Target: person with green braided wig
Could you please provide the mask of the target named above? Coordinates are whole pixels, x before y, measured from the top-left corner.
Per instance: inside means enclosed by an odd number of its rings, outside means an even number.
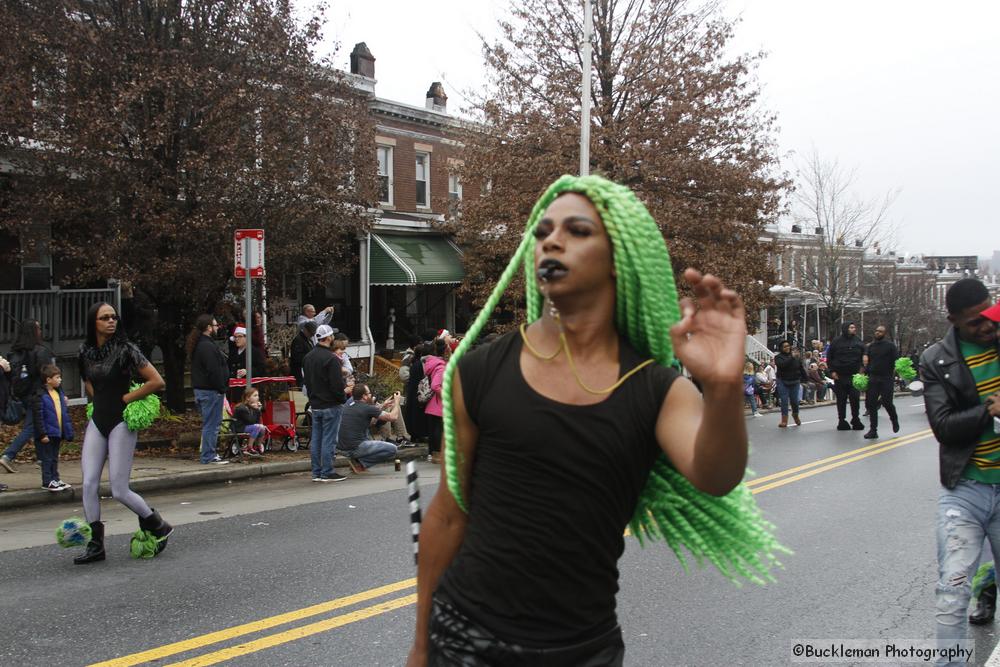
[[[532,210],[522,242],[483,309],[448,363],[443,384],[444,464],[440,486],[426,512],[419,539],[417,622],[408,665],[622,665],[624,646],[614,607],[626,525],[641,541],[664,539],[684,564],[683,548],[699,563],[711,562],[729,579],[768,580],[780,547],[743,484],[748,444],[742,408],[745,314],[741,298],[714,277],[689,268],[683,273],[695,296],[679,303],[664,235],[632,191],[598,176],[562,177],[549,187]],[[516,272],[524,271],[528,323],[470,352]],[[674,368],[679,360],[698,381],[703,395]]]

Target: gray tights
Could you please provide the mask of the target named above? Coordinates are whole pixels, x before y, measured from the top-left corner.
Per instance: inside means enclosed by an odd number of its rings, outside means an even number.
[[[142,497],[129,488],[129,483],[137,434],[129,430],[124,422],[119,423],[106,438],[92,422],[88,422],[83,444],[81,462],[83,477],[83,501],[85,516],[89,524],[100,520],[100,506],[99,487],[105,461],[108,462],[110,483],[112,496],[140,517],[145,518],[153,513]]]

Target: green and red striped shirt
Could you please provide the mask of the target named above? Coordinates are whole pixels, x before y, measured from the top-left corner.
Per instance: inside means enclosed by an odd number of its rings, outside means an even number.
[[[960,340],[960,348],[965,362],[973,376],[981,402],[985,402],[986,398],[1000,390],[1000,360],[995,346],[986,347]],[[969,463],[963,472],[963,477],[990,484],[1000,484],[1000,435],[994,431],[993,420],[989,424],[980,436],[978,444]]]

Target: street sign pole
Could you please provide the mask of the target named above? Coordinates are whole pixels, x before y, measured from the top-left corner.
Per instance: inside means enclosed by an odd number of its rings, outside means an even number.
[[[245,237],[243,241],[246,266],[245,275],[245,325],[248,330],[247,333],[245,350],[246,360],[246,382],[245,391],[251,388],[252,372],[252,301],[250,258],[250,237]]]
[[[252,299],[252,278],[265,278],[264,258],[265,250],[264,246],[265,234],[264,229],[237,229],[234,238],[234,274],[237,279],[242,277],[245,281],[245,325],[248,331],[245,350],[246,370],[246,388],[251,388],[253,373],[253,333],[254,321]],[[261,359],[262,369],[265,359]],[[266,290],[263,297],[266,301]]]

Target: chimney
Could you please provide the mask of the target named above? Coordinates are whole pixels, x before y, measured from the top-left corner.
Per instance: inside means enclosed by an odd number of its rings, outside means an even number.
[[[350,73],[374,79],[374,67],[375,59],[364,42],[361,42],[356,44],[350,55]]]
[[[428,90],[426,94],[426,101],[425,105],[427,109],[442,112],[446,112],[447,96],[441,83],[439,82],[433,82]]]

